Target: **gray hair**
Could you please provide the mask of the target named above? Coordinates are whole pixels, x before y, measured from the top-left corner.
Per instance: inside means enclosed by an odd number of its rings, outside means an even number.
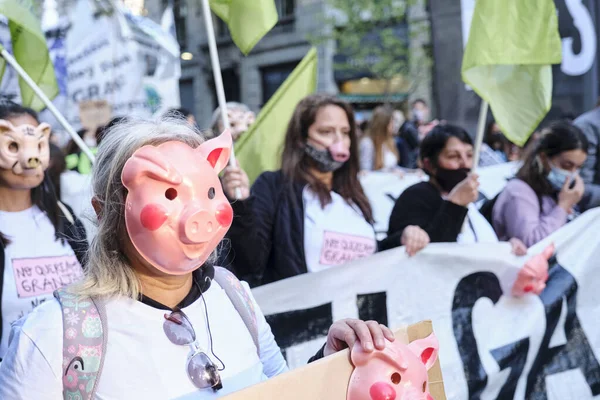
[[[211,121],[211,128],[216,135],[220,134],[219,129],[219,124],[221,121],[221,114],[220,107],[217,108],[213,113]],[[251,109],[246,105],[242,103],[236,102],[227,102],[226,105],[227,110],[236,110],[244,112],[251,112]]]
[[[127,192],[121,181],[121,175],[125,164],[136,150],[146,145],[157,145],[170,141],[180,141],[194,148],[204,142],[204,137],[183,120],[177,118],[167,117],[157,121],[131,120],[117,124],[108,131],[100,144],[92,176],[92,187],[94,199],[99,206],[98,231],[90,246],[83,281],[69,288],[72,293],[83,296],[100,297],[124,296],[136,299],[141,291],[140,283],[123,252],[122,236],[126,234],[124,206]]]

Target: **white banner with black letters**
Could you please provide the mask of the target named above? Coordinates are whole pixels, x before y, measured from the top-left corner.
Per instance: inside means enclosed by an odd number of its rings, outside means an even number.
[[[423,320],[431,319],[440,342],[440,357],[448,399],[541,399],[560,400],[600,398],[600,292],[597,288],[600,277],[598,262],[600,258],[600,210],[593,210],[583,215],[531,249],[529,256],[538,253],[552,241],[557,245],[556,257],[551,262],[549,282],[542,294],[515,298],[509,294],[517,273],[525,259],[511,255],[509,244],[473,245],[443,244],[432,245],[413,258],[408,258],[400,248],[319,273],[303,275],[255,289],[254,295],[267,318],[291,368],[302,365],[323,345],[329,327],[333,321],[344,318],[375,319],[393,328]]]

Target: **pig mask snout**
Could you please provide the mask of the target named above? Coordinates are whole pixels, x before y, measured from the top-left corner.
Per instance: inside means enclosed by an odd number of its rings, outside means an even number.
[[[220,228],[228,228],[232,221],[232,211],[230,206],[223,204],[218,206],[214,215],[210,212],[197,205],[192,204],[185,209],[180,221],[180,238],[182,242],[189,244],[195,244],[208,242],[215,236],[215,232]]]
[[[349,150],[344,144],[341,140],[328,147],[328,149],[333,159],[338,162],[345,162],[350,158],[350,154]]]

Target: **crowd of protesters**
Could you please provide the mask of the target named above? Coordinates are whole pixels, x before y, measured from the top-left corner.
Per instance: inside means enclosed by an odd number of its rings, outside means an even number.
[[[191,112],[174,109],[157,123],[121,117],[96,130],[81,130],[79,135],[97,157],[95,166],[73,141],[64,150],[51,143],[49,125],[40,122],[34,111],[9,102],[0,104],[0,266],[0,399],[59,399],[67,392],[75,396],[93,391],[98,398],[174,398],[197,392],[227,394],[284,372],[287,368],[268,324],[251,295],[250,288],[303,274],[334,268],[381,251],[403,246],[412,257],[431,243],[452,242],[467,244],[509,241],[518,256],[590,207],[600,206],[600,162],[597,157],[600,140],[600,107],[573,121],[555,121],[539,130],[524,150],[512,144],[494,121],[488,124],[479,166],[520,162],[518,172],[496,198],[481,200],[478,175],[473,172],[473,137],[461,127],[433,119],[426,101],[414,100],[407,115],[389,105],[378,106],[365,126],[358,128],[352,105],[331,95],[310,95],[298,104],[288,124],[281,156],[281,170],[265,172],[251,185],[242,165],[226,166],[232,140],[237,140],[255,120],[255,114],[242,103],[227,103],[227,112],[233,129],[222,136],[221,111],[216,109],[209,133],[202,135]],[[208,198],[223,201],[217,220],[223,227],[210,234],[228,244],[225,256],[205,249],[194,267],[183,272],[161,261],[161,254],[148,255],[126,216],[132,207],[129,196],[144,177],[179,183],[168,163],[150,150],[175,143],[206,152],[210,173],[195,185],[207,188]],[[373,211],[359,178],[375,170],[402,175],[420,170],[425,180],[406,189],[396,201],[389,219],[387,238],[376,240]],[[384,339],[393,340],[390,330],[374,321],[344,320],[332,324],[326,343],[311,360],[321,358],[359,342],[366,351],[382,348]],[[75,338],[80,316],[67,317],[69,295],[89,299],[94,320],[81,328],[87,340],[102,335],[92,336],[91,322],[111,331],[108,346],[94,342],[87,348],[61,350],[66,342]],[[223,290],[215,260],[246,284],[240,285],[252,315],[235,309]],[[92,225],[83,225],[81,210],[69,206],[83,189],[93,205]],[[136,178],[126,177],[137,154],[147,172]],[[158,252],[169,250],[163,236],[148,239]],[[52,283],[36,267],[49,264],[55,267]],[[344,253],[331,251],[331,242],[342,240],[350,244]],[[179,192],[168,187],[161,201],[175,201]],[[84,383],[76,366],[103,376],[91,375]],[[119,364],[140,373],[122,378]],[[225,208],[232,210],[231,220],[222,223]],[[37,279],[24,286],[24,273]],[[62,290],[63,299],[53,299],[54,290]],[[184,153],[176,163],[186,169]]]

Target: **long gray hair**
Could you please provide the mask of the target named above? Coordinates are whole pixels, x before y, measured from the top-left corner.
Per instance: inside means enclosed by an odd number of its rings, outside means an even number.
[[[69,289],[73,293],[84,296],[100,297],[124,296],[136,299],[141,291],[141,285],[123,252],[123,237],[126,233],[124,208],[127,191],[121,180],[122,171],[126,162],[137,149],[146,145],[157,145],[170,141],[179,141],[195,148],[204,142],[204,137],[183,120],[174,118],[164,118],[156,122],[141,120],[131,120],[117,124],[107,132],[99,147],[92,177],[92,188],[95,203],[99,206],[98,231],[90,246],[83,280]]]

